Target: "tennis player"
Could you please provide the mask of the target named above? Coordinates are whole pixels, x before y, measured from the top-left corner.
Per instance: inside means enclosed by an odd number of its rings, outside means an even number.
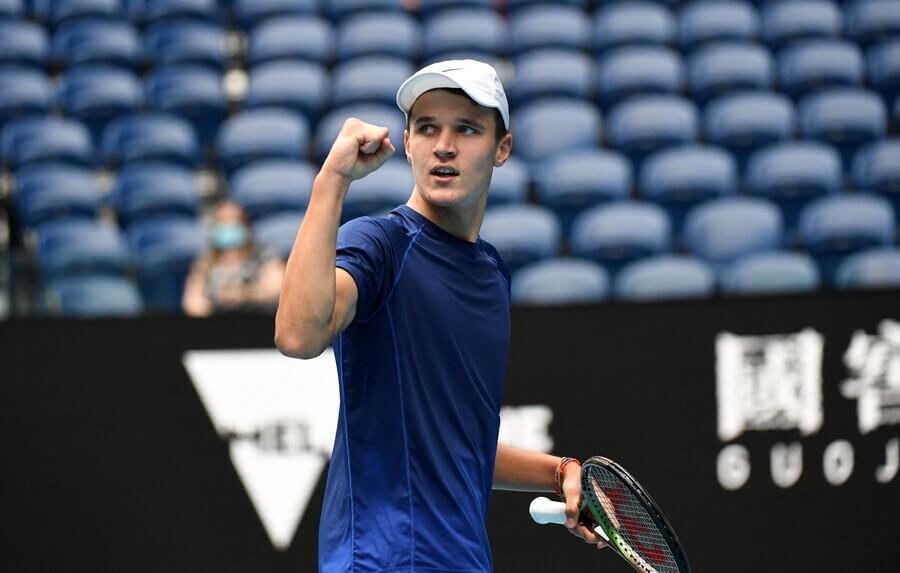
[[[485,522],[492,488],[525,491],[561,491],[567,501],[567,528],[585,541],[603,547],[602,539],[578,522],[580,477],[577,461],[497,444],[500,410],[510,334],[510,276],[497,251],[479,236],[493,169],[503,165],[510,155],[509,109],[502,85],[493,67],[470,59],[435,63],[414,74],[399,89],[396,101],[408,118],[403,145],[416,182],[408,201],[386,216],[357,218],[339,227],[343,201],[353,182],[376,170],[395,153],[387,128],[347,119],[314,182],[310,203],[287,264],[276,320],[276,345],[286,356],[313,358],[333,343],[339,376],[341,402],[338,425],[320,522],[319,561],[320,573],[351,572],[485,573],[493,570]]]

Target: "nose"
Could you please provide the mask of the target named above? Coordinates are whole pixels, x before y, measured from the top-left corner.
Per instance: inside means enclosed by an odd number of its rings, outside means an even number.
[[[433,150],[434,154],[439,158],[444,159],[455,157],[457,150],[456,148],[452,129],[443,129],[435,142]]]

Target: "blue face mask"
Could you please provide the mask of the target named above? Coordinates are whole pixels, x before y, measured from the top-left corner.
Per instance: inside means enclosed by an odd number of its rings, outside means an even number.
[[[243,225],[235,223],[225,223],[216,225],[213,229],[211,237],[213,245],[220,250],[226,250],[239,248],[245,245],[248,239],[248,229]]]

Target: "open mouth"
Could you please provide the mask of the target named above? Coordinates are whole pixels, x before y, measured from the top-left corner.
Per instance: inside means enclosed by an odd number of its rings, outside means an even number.
[[[441,178],[451,178],[459,175],[459,171],[453,167],[447,166],[436,166],[431,169],[430,173],[435,176]]]

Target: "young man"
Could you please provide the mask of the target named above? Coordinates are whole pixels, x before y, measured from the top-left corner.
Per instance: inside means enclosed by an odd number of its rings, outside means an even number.
[[[287,356],[314,358],[333,342],[340,382],[341,410],[320,524],[320,572],[490,572],[492,563],[485,522],[492,488],[548,492],[560,487],[567,501],[567,525],[576,536],[602,547],[601,539],[579,523],[579,466],[554,456],[497,445],[501,399],[509,339],[509,274],[494,248],[478,238],[493,168],[503,165],[511,152],[508,103],[494,68],[472,60],[438,62],[419,71],[400,87],[396,100],[408,119],[403,143],[416,182],[408,202],[384,217],[354,219],[338,229],[342,202],[352,182],[379,168],[394,152],[387,129],[351,119],[345,123],[315,181],[311,201],[288,262],[276,320],[276,345]]]

